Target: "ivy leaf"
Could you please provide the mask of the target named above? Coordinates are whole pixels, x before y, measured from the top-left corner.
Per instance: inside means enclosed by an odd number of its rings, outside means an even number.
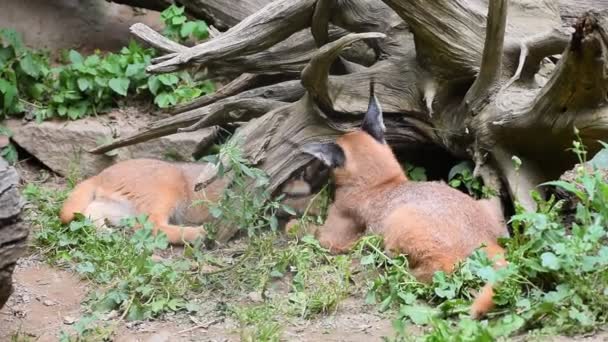
[[[84,62],[84,65],[88,67],[95,67],[99,65],[100,61],[100,57],[97,55],[91,55],[87,57]]]
[[[465,175],[466,174],[472,172],[473,168],[473,166],[471,162],[467,161],[464,161],[460,163],[451,168],[448,175],[448,180],[451,180],[459,174]]]
[[[420,167],[414,167],[413,169],[409,171],[409,175],[412,180],[415,181],[426,181],[427,179],[426,173],[424,168]]]
[[[553,253],[549,252],[546,252],[541,255],[542,265],[547,268],[551,270],[558,270],[560,269],[560,265],[559,260]]]
[[[208,28],[207,24],[203,21],[197,21],[194,28],[193,33],[194,36],[199,39],[203,39],[208,37]]]
[[[61,116],[65,116],[67,113],[67,107],[64,105],[62,104],[57,107],[57,113]]]
[[[73,120],[75,120],[81,118],[85,115],[87,108],[87,104],[84,100],[78,103],[78,104],[68,107],[67,113],[69,118]]]
[[[40,75],[41,71],[39,67],[35,62],[32,57],[31,53],[27,53],[20,59],[19,64],[19,65],[24,72],[28,75],[34,78],[38,78]]]
[[[546,182],[539,185],[541,186],[550,185],[563,188],[565,190],[576,195],[577,197],[582,198],[583,198],[584,194],[583,195],[582,191],[578,190],[574,184],[563,181],[552,181],[550,182]]]
[[[158,91],[161,85],[161,83],[158,77],[159,76],[151,76],[148,80],[148,86],[150,91],[153,95],[157,95],[158,93]]]
[[[4,111],[13,111],[14,100],[15,101],[17,97],[17,88],[12,84],[5,80],[0,78],[0,93],[4,93],[3,100],[3,106]]]
[[[178,77],[174,74],[165,74],[158,76],[158,80],[163,84],[169,86],[173,85],[178,83],[179,81]]]
[[[276,231],[278,228],[278,221],[276,217],[277,216],[272,215],[270,218],[269,222],[271,230],[274,231]]]
[[[139,74],[143,72],[145,68],[145,65],[141,63],[137,63],[135,64],[129,64],[126,69],[125,74],[126,77],[132,77]]]
[[[70,50],[69,53],[69,60],[74,64],[81,64],[85,61],[84,60],[81,54],[78,52],[74,50]]]
[[[180,36],[183,38],[187,38],[194,30],[196,26],[196,23],[191,21],[190,22],[186,22],[185,24],[181,26],[180,32]]]
[[[126,78],[111,78],[108,84],[111,89],[118,94],[124,96],[126,96],[130,82],[130,80]]]
[[[91,262],[87,261],[77,265],[76,270],[80,273],[84,274],[88,273],[92,273],[95,272],[95,267]]]
[[[180,25],[186,22],[187,18],[185,16],[179,15],[180,16],[176,16],[171,19],[171,23],[174,25]]]
[[[428,306],[418,305],[402,305],[400,310],[400,314],[405,317],[409,318],[414,324],[419,325],[425,325],[429,323],[431,318],[437,314],[438,310],[434,308]]]
[[[78,86],[81,91],[85,91],[90,88],[92,87],[91,82],[86,78],[82,77],[77,79]]]
[[[174,105],[178,102],[177,101],[174,95],[169,93],[163,92],[156,96],[154,102],[155,103],[161,108],[166,108],[170,106]]]

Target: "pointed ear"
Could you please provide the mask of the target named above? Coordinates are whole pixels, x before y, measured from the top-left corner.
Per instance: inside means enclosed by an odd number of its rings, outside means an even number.
[[[382,109],[378,100],[374,92],[374,80],[370,80],[370,97],[367,112],[364,117],[361,129],[372,136],[375,140],[381,143],[385,143],[384,135],[385,129],[385,125],[384,125]]]
[[[343,149],[338,145],[334,143],[310,143],[302,146],[301,148],[302,152],[309,154],[320,160],[322,162],[327,166],[331,168],[342,167],[345,163],[345,155]]]

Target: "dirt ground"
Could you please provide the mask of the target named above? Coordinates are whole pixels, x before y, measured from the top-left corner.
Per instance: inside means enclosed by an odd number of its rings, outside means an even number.
[[[69,327],[82,316],[81,304],[90,288],[86,283],[70,272],[48,266],[32,254],[20,260],[14,275],[15,291],[4,308],[0,312],[0,341],[8,341],[12,335],[19,332],[37,341],[44,342],[57,341],[61,330],[69,331]],[[379,341],[384,336],[390,336],[392,332],[390,317],[383,317],[372,307],[364,305],[362,300],[351,299],[344,302],[335,314],[317,320],[293,322],[284,327],[283,338],[287,341],[350,341],[354,342]],[[120,342],[144,341],[149,342],[174,341],[240,341],[238,324],[227,317],[217,322],[212,318],[208,321],[201,321],[197,318],[179,315],[157,321],[132,323],[121,321],[117,318],[112,319],[107,322],[115,326],[115,341]]]
[[[88,295],[95,287],[68,270],[49,266],[33,251],[20,259],[14,273],[14,292],[0,313],[0,341],[10,341],[13,335],[29,338],[18,341],[38,341],[43,342],[58,341],[61,331],[72,332],[75,324],[85,314],[82,304]],[[104,325],[108,326],[112,332],[112,340],[117,342],[220,341],[241,341],[241,331],[237,321],[229,317],[218,316],[217,306],[221,304],[221,298],[204,303],[196,303],[206,309],[194,315],[182,314],[167,315],[152,321],[129,322],[111,314],[103,320]],[[363,296],[349,297],[341,302],[334,313],[311,320],[297,319],[281,322],[282,330],[281,341],[307,341],[350,342],[381,341],[383,337],[392,337],[394,333],[391,324],[395,312],[384,314],[379,312],[377,306],[365,304]],[[65,188],[65,179],[44,170],[34,162],[24,160],[19,163],[18,168],[24,183],[38,183],[50,188]],[[557,336],[542,340],[559,342],[572,341],[584,341],[589,342],[608,341],[608,332],[600,332],[590,336],[581,336],[574,338]],[[180,253],[178,248],[161,257],[174,257]],[[526,340],[525,335],[511,339],[518,341]]]

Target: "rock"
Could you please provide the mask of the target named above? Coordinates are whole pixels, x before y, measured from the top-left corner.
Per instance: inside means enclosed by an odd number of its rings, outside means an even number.
[[[113,113],[112,118],[108,115],[101,115],[95,118],[86,118],[75,121],[48,121],[41,123],[32,122],[24,124],[19,120],[12,119],[6,121],[6,125],[12,130],[14,142],[52,170],[62,176],[68,176],[77,170],[80,177],[88,177],[96,174],[113,163],[124,160],[136,158],[150,158],[170,160],[190,160],[196,146],[200,141],[216,132],[215,127],[194,132],[180,133],[155,139],[135,145],[125,147],[112,151],[107,155],[94,155],[85,151],[107,142],[114,138],[132,134],[145,125],[154,120],[150,115],[138,113],[132,109],[124,109]]]
[[[26,225],[22,224],[20,216],[24,203],[17,188],[20,179],[15,169],[9,165],[5,160],[0,157],[0,308],[2,308],[13,291],[12,278],[13,272],[17,261],[21,256],[25,249],[26,240],[29,234],[29,231]]]
[[[247,294],[248,299],[255,303],[260,303],[264,301],[263,297],[262,297],[261,293],[254,291]]]
[[[48,306],[53,306],[57,304],[57,303],[51,300],[47,299],[47,300],[42,301],[43,305]]]
[[[63,319],[63,323],[67,325],[71,325],[75,323],[77,319],[71,316],[65,316]]]

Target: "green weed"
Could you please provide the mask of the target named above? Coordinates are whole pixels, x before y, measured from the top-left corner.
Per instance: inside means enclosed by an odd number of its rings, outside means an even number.
[[[229,177],[230,183],[217,201],[201,201],[197,204],[205,204],[209,209],[211,215],[218,220],[215,225],[210,224],[208,229],[213,237],[214,231],[220,226],[231,226],[246,230],[249,236],[253,236],[258,232],[269,228],[273,231],[277,231],[278,225],[276,213],[280,210],[295,214],[292,209],[280,203],[281,197],[273,198],[267,188],[269,180],[262,170],[249,166],[247,161],[243,156],[237,140],[231,139],[222,146],[218,154],[205,157],[204,161],[214,164],[217,168],[218,178]]]
[[[281,325],[277,320],[276,309],[272,305],[264,304],[255,306],[239,308],[234,308],[233,312],[241,327],[241,341],[245,342],[264,341],[280,341]]]
[[[457,189],[466,190],[467,193],[476,198],[487,198],[495,195],[495,191],[485,186],[481,178],[479,177],[474,177],[473,173],[474,167],[471,161],[464,161],[452,167],[448,175],[449,185]]]
[[[193,21],[189,21],[185,14],[185,7],[176,6],[174,3],[161,13],[161,18],[165,24],[164,35],[174,41],[183,42],[192,37],[200,40],[208,37],[208,26],[203,20]]]
[[[0,156],[4,159],[10,164],[15,164],[18,160],[18,154],[15,146],[8,140],[12,135],[12,131],[6,127],[0,124]],[[2,144],[2,138],[6,139],[6,144]]]
[[[154,103],[161,108],[166,108],[215,91],[213,82],[194,80],[186,71],[157,75],[149,75],[145,70],[157,53],[154,49],[146,49],[134,41],[117,53],[102,54],[98,52],[85,57],[73,49],[67,52],[62,66],[51,67],[47,53],[26,49],[19,34],[12,29],[0,29],[0,118],[10,115],[23,113],[28,106],[38,121],[56,117],[75,120],[87,116],[105,112],[116,105],[117,101],[125,98],[139,95],[153,98]],[[161,14],[167,26],[166,31],[171,37],[185,39],[190,37],[203,38],[208,34],[206,26],[203,21],[189,22],[183,14],[184,8],[173,5]]]
[[[367,237],[361,240],[357,251],[361,257],[361,263],[381,270],[380,275],[370,284],[368,300],[380,303],[380,310],[395,306],[399,311],[395,324],[398,340],[413,339],[409,328],[412,324],[426,327],[426,332],[414,338],[426,341],[491,341],[524,332],[530,335],[580,334],[593,331],[605,325],[608,319],[608,250],[606,246],[608,221],[608,184],[598,169],[592,172],[580,167],[575,183],[561,181],[546,183],[566,189],[579,200],[575,222],[568,227],[560,214],[561,203],[552,198],[544,200],[534,192],[539,210],[529,214],[520,210],[509,220],[514,229],[513,237],[503,240],[507,253],[508,267],[495,272],[485,255],[478,251],[458,266],[453,274],[436,273],[431,284],[420,284],[408,273],[407,260],[402,256],[391,259],[382,252],[381,240],[376,237]],[[485,281],[495,284],[495,301],[497,307],[486,320],[476,321],[469,319],[467,311],[476,289]],[[586,151],[580,142],[575,142],[573,150],[579,157],[581,163],[585,161]]]

